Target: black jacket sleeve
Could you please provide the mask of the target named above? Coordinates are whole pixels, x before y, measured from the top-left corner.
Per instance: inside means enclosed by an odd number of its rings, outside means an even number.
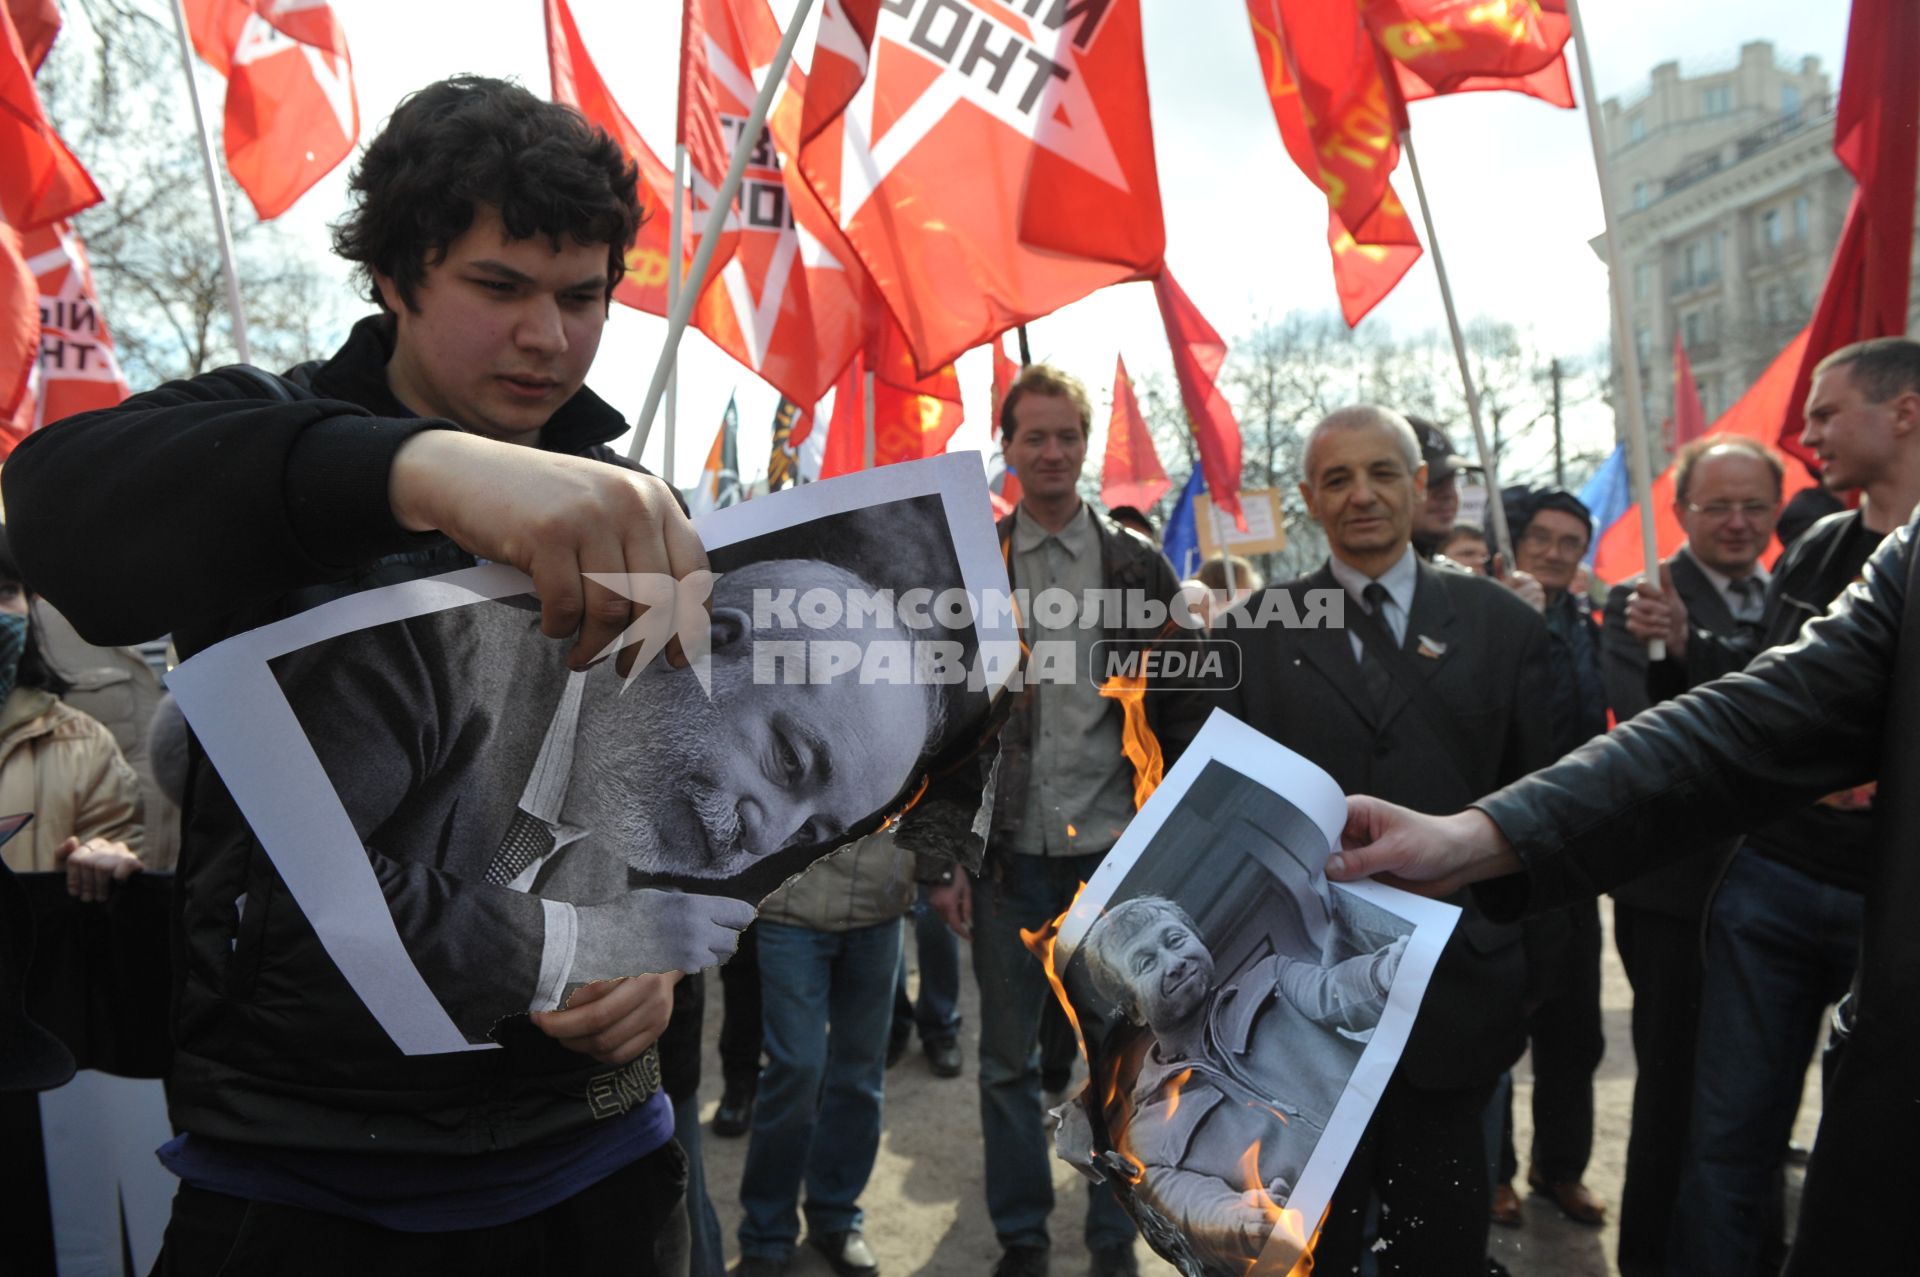
[[[1551,907],[1598,893],[1669,861],[1709,839],[1753,827],[1827,793],[1873,779],[1893,677],[1916,529],[1911,523],[1887,539],[1868,563],[1864,581],[1845,592],[1831,614],[1806,625],[1797,643],[1767,650],[1748,667],[1638,716],[1567,759],[1476,804],[1500,827],[1526,865],[1526,884],[1510,878],[1483,885],[1482,900],[1491,914]]]
[[[144,641],[297,587],[335,579],[357,566],[421,542],[394,520],[387,491],[393,454],[416,433],[451,423],[377,418],[347,401],[314,398],[273,400],[250,374],[220,370],[132,397],[113,408],[79,414],[31,435],[12,453],[1,475],[11,543],[25,576],[92,642],[109,646]]]

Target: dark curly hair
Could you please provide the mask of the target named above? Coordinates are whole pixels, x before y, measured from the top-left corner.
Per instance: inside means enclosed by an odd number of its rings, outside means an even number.
[[[333,228],[333,250],[357,265],[367,298],[384,307],[373,273],[391,278],[409,311],[428,266],[443,260],[451,244],[472,225],[478,205],[496,207],[509,235],[522,239],[545,234],[558,250],[563,235],[579,243],[608,245],[608,294],[625,273],[625,256],[642,221],[637,169],[611,137],[570,106],[541,100],[519,85],[487,77],[459,76],[431,84],[404,99],[366,150],[348,181],[355,205]]]

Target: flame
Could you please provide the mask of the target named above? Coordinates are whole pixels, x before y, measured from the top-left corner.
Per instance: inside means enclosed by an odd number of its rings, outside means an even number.
[[[1260,1140],[1255,1140],[1243,1156],[1239,1167],[1244,1187],[1243,1200],[1263,1211],[1279,1235],[1291,1248],[1299,1253],[1299,1258],[1288,1271],[1286,1277],[1308,1277],[1313,1268],[1313,1250],[1326,1217],[1324,1212],[1311,1237],[1306,1234],[1302,1213],[1278,1204],[1268,1191],[1259,1169]],[[1273,1245],[1271,1235],[1267,1246]]]
[[[1135,770],[1134,797],[1136,810],[1143,806],[1163,779],[1165,765],[1160,743],[1149,725],[1145,708],[1146,678],[1143,672],[1132,675],[1115,675],[1107,679],[1098,689],[1101,696],[1117,700],[1123,708],[1123,752]]]
[[[1056,968],[1054,959],[1058,934],[1064,921],[1087,886],[1083,880],[1078,886],[1066,909],[1059,915],[1037,930],[1031,931],[1022,928],[1019,934],[1026,947],[1041,964],[1055,995],[1073,1030],[1083,1059],[1089,1058],[1078,1017],[1064,987],[1060,972]]]
[[[1070,838],[1077,837],[1077,829],[1072,823],[1068,823],[1066,827],[1067,834]]]
[[[1192,1076],[1193,1071],[1190,1067],[1183,1070],[1172,1078],[1168,1086],[1168,1104],[1165,1119],[1171,1121],[1177,1113],[1183,1089]]]

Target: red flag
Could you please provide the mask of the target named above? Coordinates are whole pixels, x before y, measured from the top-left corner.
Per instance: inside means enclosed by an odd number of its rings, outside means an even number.
[[[1698,386],[1680,333],[1676,331],[1674,339],[1673,363],[1674,369],[1674,403],[1672,416],[1673,434],[1673,445],[1676,449],[1706,433],[1707,425]]]
[[[920,9],[892,3],[880,7],[867,73],[846,107],[801,147],[801,172],[864,265],[885,305],[901,323],[920,370],[938,368],[992,335],[1154,267],[1165,244],[1143,71],[1138,0],[1083,5],[1051,4],[1031,18],[992,0],[946,0]],[[1029,189],[1042,194],[1029,207],[1023,197]]]
[[[1315,5],[1308,0],[1248,0],[1249,18],[1282,142],[1297,166],[1327,194],[1330,209],[1328,238],[1343,315],[1351,326],[1358,323],[1404,276],[1423,251],[1410,220],[1387,180],[1399,152],[1392,105],[1373,46],[1351,5]]]
[[[19,235],[12,227],[0,221],[0,422],[11,423],[26,396],[40,337],[39,300],[36,279],[25,261]],[[0,432],[0,449],[8,450],[18,438],[9,431]]]
[[[1154,279],[1155,293],[1167,332],[1182,398],[1200,453],[1208,492],[1215,507],[1232,516],[1240,528],[1245,528],[1239,500],[1243,443],[1237,421],[1217,382],[1228,347],[1177,284],[1165,268]]]
[[[1368,30],[1394,64],[1398,86],[1406,101],[1470,91],[1505,89],[1529,94],[1564,108],[1575,106],[1563,48],[1572,31],[1563,0],[1363,0],[1361,11]]]
[[[824,0],[801,126],[801,139],[812,139],[840,116],[866,80],[882,0]]]
[[[23,232],[69,216],[100,201],[101,195],[89,175],[62,142],[46,118],[33,79],[32,63],[9,10],[0,9],[0,157],[0,217]]]
[[[99,309],[84,246],[70,224],[63,222],[27,232],[21,239],[25,263],[37,282],[39,355],[31,364],[31,398],[24,398],[0,432],[0,457],[29,432],[76,413],[116,405],[130,392],[117,363],[109,331]]]
[[[1005,355],[1003,334],[994,337],[990,342],[993,363],[991,393],[991,429],[995,443],[993,452],[988,463],[990,496],[994,506],[996,518],[1011,513],[1021,500],[1022,490],[1018,476],[1005,463],[1001,431],[1002,406],[1021,370],[1021,364]]]
[[[667,203],[672,193],[672,173],[652,152],[611,95],[580,38],[576,24],[565,0],[545,0],[546,29],[553,100],[574,106],[593,123],[606,131],[640,170],[638,188],[644,222],[626,256],[626,272],[614,293],[615,299],[631,307],[659,315],[667,314],[666,287],[672,254]]]
[[[184,0],[189,32],[200,58],[228,79],[224,116],[224,141],[229,169],[263,221],[280,215],[351,152],[358,135],[359,118],[349,50],[343,30],[329,6],[316,0]]]
[[[1117,362],[1103,471],[1102,502],[1110,508],[1123,505],[1131,505],[1143,510],[1150,508],[1171,485],[1159,459],[1121,358]]]
[[[1803,410],[1818,361],[1851,342],[1906,333],[1917,172],[1916,135],[1920,135],[1920,80],[1911,71],[1912,52],[1920,46],[1920,7],[1909,0],[1854,0],[1835,124],[1834,152],[1858,182],[1809,332],[1806,355],[1778,426],[1778,445],[1812,467],[1816,460],[1799,442]]]
[[[1780,418],[1786,410],[1795,375],[1807,348],[1807,330],[1802,331],[1737,402],[1705,432],[1709,435],[1740,435],[1772,446],[1775,442]],[[1635,504],[1600,534],[1593,570],[1602,581],[1619,582],[1643,573],[1646,561],[1640,535],[1639,505]],[[1674,473],[1671,466],[1651,485],[1659,556],[1664,559],[1679,549],[1686,537],[1673,511]],[[1804,469],[1788,466],[1783,486],[1783,500],[1814,484]],[[1781,550],[1776,539],[1761,558],[1770,566]]]
[[[62,25],[57,0],[6,0],[4,6],[10,15],[19,34],[28,64],[36,73],[47,56]]]
[[[738,111],[723,117],[714,79],[713,56],[720,56],[728,69],[739,75],[733,19],[724,8],[709,15],[710,0],[683,0],[680,69],[676,118],[676,142],[687,147],[689,189],[683,217],[687,262],[683,262],[682,273],[696,250],[731,159],[731,144],[744,119]],[[752,178],[745,180],[722,224],[722,238],[708,266],[708,280],[716,278],[737,247],[742,197],[752,200],[759,188]],[[762,155],[758,169],[772,168],[771,158]],[[757,11],[771,25],[763,4]],[[715,35],[723,41],[716,51]]]
[[[873,370],[874,465],[878,466],[941,454],[964,418],[956,370],[950,364],[925,379],[914,379],[912,355],[896,326],[882,327],[848,365],[836,383],[834,408],[828,426],[820,478],[827,478],[865,468],[867,372]]]

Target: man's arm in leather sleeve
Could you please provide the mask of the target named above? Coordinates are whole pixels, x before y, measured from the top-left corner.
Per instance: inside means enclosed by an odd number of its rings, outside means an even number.
[[[1824,794],[1861,784],[1874,776],[1894,672],[1916,529],[1912,523],[1888,537],[1867,565],[1864,581],[1848,589],[1828,616],[1810,622],[1792,645],[1767,650],[1748,667],[1655,708],[1579,749],[1562,762],[1474,804],[1498,825],[1527,867],[1526,879],[1500,879],[1477,888],[1484,907],[1495,916],[1556,906],[1607,890],[1713,838],[1753,827]]]

